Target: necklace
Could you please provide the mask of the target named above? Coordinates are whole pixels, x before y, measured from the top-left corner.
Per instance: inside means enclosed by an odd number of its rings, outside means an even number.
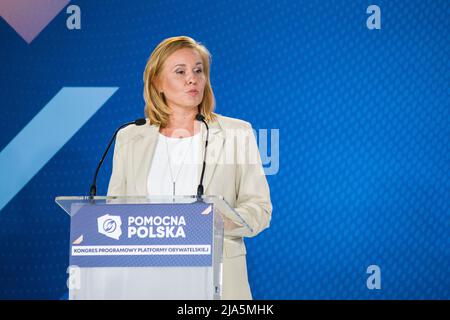
[[[168,160],[168,164],[173,188],[173,196],[175,196],[176,188],[176,182],[181,171],[184,165],[186,157],[188,153],[188,152],[191,148],[192,141],[194,136],[192,136],[191,135],[189,144],[184,153],[183,160],[181,165],[174,179],[172,170],[170,152],[169,154],[168,142],[167,144],[168,137],[164,136],[164,138]]]

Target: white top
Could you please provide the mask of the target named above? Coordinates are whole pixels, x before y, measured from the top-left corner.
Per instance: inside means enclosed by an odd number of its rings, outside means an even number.
[[[175,181],[175,195],[196,195],[199,181],[198,182],[198,169],[199,159],[197,159],[201,141],[199,132],[192,137],[182,138],[175,138],[167,137],[160,133],[158,139],[149,174],[147,181],[147,192],[149,196],[154,195],[174,195],[174,189],[173,181]]]

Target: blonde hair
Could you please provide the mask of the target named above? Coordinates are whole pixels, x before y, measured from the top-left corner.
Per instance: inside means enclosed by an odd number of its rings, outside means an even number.
[[[174,52],[180,49],[187,48],[196,50],[201,55],[206,82],[204,90],[203,101],[198,105],[199,112],[204,116],[206,121],[211,121],[215,119],[217,115],[213,112],[215,105],[215,99],[210,80],[210,72],[211,56],[208,50],[205,46],[191,38],[186,36],[179,36],[166,39],[159,43],[152,53],[147,61],[143,77],[144,83],[145,116],[150,119],[150,123],[159,125],[164,128],[168,123],[171,112],[170,107],[168,106],[162,93],[160,93],[155,85],[155,81],[159,75],[167,58]]]

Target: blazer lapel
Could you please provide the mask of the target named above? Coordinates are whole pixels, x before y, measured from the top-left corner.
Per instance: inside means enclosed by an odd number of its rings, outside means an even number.
[[[135,184],[137,195],[143,196],[147,196],[147,181],[157,141],[158,140],[159,126],[155,125],[147,125],[143,128],[142,135],[137,137],[137,139],[134,144],[133,151],[133,164]]]

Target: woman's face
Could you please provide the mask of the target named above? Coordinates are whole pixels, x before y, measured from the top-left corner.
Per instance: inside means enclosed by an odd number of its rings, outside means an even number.
[[[165,62],[160,75],[158,88],[160,92],[163,92],[167,103],[171,108],[177,107],[186,108],[191,108],[196,107],[202,102],[206,80],[204,69],[200,54],[195,49],[184,48],[176,51],[169,56]]]

